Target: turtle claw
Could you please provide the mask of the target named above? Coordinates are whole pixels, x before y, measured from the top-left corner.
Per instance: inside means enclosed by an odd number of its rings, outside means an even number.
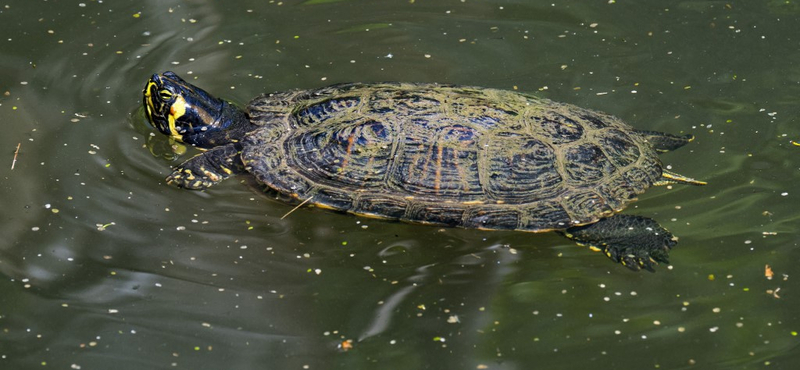
[[[171,185],[186,189],[197,190],[203,190],[215,184],[221,180],[217,175],[212,172],[201,170],[201,174],[195,174],[191,169],[179,167],[174,172],[166,178],[166,182]]]
[[[195,156],[178,166],[166,179],[166,183],[182,188],[196,190],[204,190],[244,170],[239,155],[240,152],[238,144],[230,144],[223,146],[217,147]]]
[[[655,266],[658,266],[660,263],[669,264],[668,253],[672,245],[666,244],[663,246],[651,249],[647,248],[651,246],[642,246],[634,245],[622,246],[618,245],[612,246],[605,246],[604,252],[612,261],[617,262],[634,271],[639,271],[643,269],[651,272],[655,272]]]

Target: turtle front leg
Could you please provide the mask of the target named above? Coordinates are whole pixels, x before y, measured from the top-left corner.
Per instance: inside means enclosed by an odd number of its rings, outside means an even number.
[[[222,146],[216,147],[193,157],[176,167],[172,174],[166,178],[167,183],[173,185],[183,188],[195,190],[202,190],[214,185],[236,174],[245,171],[240,156],[240,145],[235,143]]]
[[[562,234],[580,244],[601,251],[614,261],[636,271],[643,269],[654,272],[654,266],[661,262],[669,265],[668,256],[670,249],[677,244],[677,238],[655,221],[649,218],[638,216],[618,214],[588,225],[572,227],[565,230]]]

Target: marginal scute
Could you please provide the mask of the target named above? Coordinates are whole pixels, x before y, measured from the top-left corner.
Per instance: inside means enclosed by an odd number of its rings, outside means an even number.
[[[607,216],[613,213],[613,209],[608,205],[605,199],[594,191],[587,191],[569,195],[571,197],[561,202],[565,209],[570,215],[572,223],[579,224],[583,224],[595,221],[603,216]]]
[[[322,187],[317,189],[315,193],[312,194],[311,202],[315,204],[321,204],[337,210],[348,211],[353,208],[354,202],[355,194],[351,192],[339,189],[326,187]],[[304,198],[302,195],[300,198]]]
[[[273,123],[283,121],[290,113],[293,102],[298,92],[292,91],[262,95],[251,101],[247,108],[247,113],[252,123],[259,125],[270,125]]]
[[[586,112],[580,115],[581,120],[585,123],[583,124],[593,129],[600,129],[604,128],[609,127],[609,121],[617,120],[616,118],[608,116],[604,114],[598,114],[590,112]]]
[[[408,200],[377,193],[368,193],[360,195],[357,199],[353,209],[356,212],[366,214],[382,215],[382,216],[393,219],[399,219],[403,218],[408,208]]]
[[[472,90],[464,89],[462,92],[470,95],[458,97],[452,100],[450,106],[451,114],[463,117],[469,122],[483,129],[490,129],[503,126],[509,118],[517,117],[518,112],[509,107],[500,106],[500,102],[490,100],[486,97],[479,94],[474,94]]]
[[[565,104],[507,91],[470,87],[400,83],[358,84],[335,85],[319,89],[263,95],[255,99],[248,108],[249,117],[259,127],[242,140],[242,158],[248,171],[269,188],[321,206],[355,213],[422,223],[490,229],[514,229],[532,231],[562,230],[573,225],[590,223],[619,211],[660,178],[662,169],[653,147],[638,133],[615,117]]]
[[[515,209],[510,209],[507,207],[487,207],[471,208],[467,213],[464,222],[464,227],[470,228],[489,229],[501,229],[514,230],[519,228],[520,216],[520,212]]]
[[[447,203],[438,203],[417,201],[411,204],[406,215],[406,219],[426,223],[430,223],[451,226],[462,226],[464,223],[464,214],[466,209],[463,205]]]
[[[584,134],[584,129],[576,120],[556,111],[550,111],[530,117],[534,126],[534,130],[541,132],[543,136],[548,137],[552,143],[559,144],[570,143],[578,140],[582,138]]]
[[[558,199],[544,199],[540,201],[532,203],[528,208],[524,208],[521,222],[520,229],[534,231],[544,231],[556,229],[563,229],[569,227],[571,219],[570,216],[561,204]]]
[[[342,114],[346,114],[355,110],[361,100],[358,96],[348,96],[346,97],[333,98],[305,106],[296,110],[294,114],[299,124],[308,126],[323,122]]]

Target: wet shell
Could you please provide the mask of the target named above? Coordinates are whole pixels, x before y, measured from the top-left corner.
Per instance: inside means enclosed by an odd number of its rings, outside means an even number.
[[[277,191],[324,207],[364,215],[416,222],[475,228],[544,231],[591,223],[619,211],[660,177],[662,168],[656,152],[643,136],[615,117],[570,105],[503,90],[443,85],[386,83],[382,84],[343,84],[320,89],[264,95],[253,100],[247,108],[251,121],[261,127],[244,137],[242,157],[247,169],[260,182]]]

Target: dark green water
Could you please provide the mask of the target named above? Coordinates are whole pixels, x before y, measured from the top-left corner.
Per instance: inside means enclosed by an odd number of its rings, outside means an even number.
[[[0,3],[0,179],[0,368],[5,369],[742,369],[793,369],[800,360],[799,311],[800,147],[790,143],[800,137],[800,4],[796,1],[677,2],[437,1],[245,1],[88,1],[30,0]],[[626,212],[654,217],[681,238],[668,266],[660,266],[656,274],[632,272],[555,235],[444,229],[365,219],[305,207],[280,220],[291,208],[232,180],[205,192],[189,192],[163,184],[170,168],[193,152],[176,159],[167,141],[147,126],[139,109],[141,88],[152,73],[172,69],[224,98],[244,103],[258,93],[352,81],[443,82],[520,90],[617,115],[638,128],[695,134],[695,143],[662,158],[675,171],[710,182],[706,187],[653,188]],[[349,351],[338,348],[344,340],[353,340]],[[764,276],[767,264],[775,274],[771,281]]]

